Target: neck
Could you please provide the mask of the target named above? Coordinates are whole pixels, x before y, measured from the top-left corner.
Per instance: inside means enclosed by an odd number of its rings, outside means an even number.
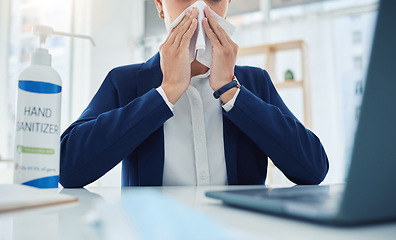
[[[209,69],[209,68],[204,65],[200,63],[195,59],[191,64],[191,77],[192,77],[206,73]]]

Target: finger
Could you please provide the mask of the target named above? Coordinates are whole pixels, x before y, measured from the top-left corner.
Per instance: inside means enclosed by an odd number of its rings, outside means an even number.
[[[228,35],[224,30],[219,24],[208,6],[207,6],[204,8],[205,14],[207,17],[209,25],[212,29],[213,31],[216,35],[222,45],[225,45],[229,43],[228,39],[227,38]]]
[[[188,22],[189,17],[191,13],[192,12],[188,11],[181,21],[181,22],[172,29],[168,37],[169,37],[169,44],[174,44],[175,40],[177,37],[179,33],[180,28],[184,25],[187,20]]]
[[[198,15],[198,11],[197,10],[193,10],[189,16],[187,20],[184,24],[184,25],[180,27],[177,31],[177,35],[173,44],[173,45],[178,48],[179,46],[180,48],[181,42],[183,40],[184,36],[186,33],[190,28],[192,24],[194,18],[195,19],[196,19]]]
[[[239,47],[231,38],[226,32],[225,36],[229,44],[234,50],[238,51]]]
[[[220,30],[223,34],[223,35],[225,38],[228,46],[232,47],[234,50],[238,51],[239,47],[231,38],[225,31],[218,23],[217,20],[216,22],[218,26],[218,30]],[[211,27],[210,24],[209,26]],[[216,36],[218,37],[217,34]],[[220,42],[220,39],[219,40]],[[223,45],[224,47],[224,44]]]
[[[217,36],[213,31],[208,22],[208,20],[209,19],[205,18],[203,20],[203,26],[206,34],[210,41],[213,46],[217,47],[222,46]]]
[[[192,12],[188,11],[185,16],[183,16],[182,20],[172,29],[168,35],[167,39],[164,41],[171,45],[174,43],[178,33],[178,31],[185,23],[188,19],[188,18],[191,13]]]
[[[224,34],[228,42],[229,43],[233,43],[233,41],[229,35],[227,34],[223,28],[220,29],[225,32],[224,33]]]
[[[164,42],[161,44],[160,49],[160,51],[163,47],[168,45],[172,43],[170,43],[171,40],[170,40],[172,36],[173,32],[172,33],[173,29],[172,29],[170,33],[168,35]],[[172,40],[173,42],[174,40],[174,39]]]
[[[183,36],[180,43],[180,48],[187,48],[189,46],[191,39],[194,34],[197,27],[198,23],[197,19],[194,18],[189,28],[185,34]]]
[[[192,9],[189,9],[189,11],[187,11],[185,15],[179,24],[174,28],[175,32],[177,32],[181,30],[187,26],[187,28],[188,28],[190,24],[192,19],[192,15],[194,11],[194,8],[190,8]]]
[[[226,37],[227,33],[225,33],[225,32],[218,23],[212,14],[209,8],[209,7],[206,6],[204,9],[206,18],[208,19],[208,22],[212,30],[216,35],[222,45],[225,45],[229,43],[227,38]]]
[[[176,30],[175,31],[176,36],[174,41],[173,44],[174,44],[178,47],[183,36],[190,27],[193,19],[197,18],[198,16],[198,12],[195,8],[191,8],[187,13],[180,26],[177,26]]]

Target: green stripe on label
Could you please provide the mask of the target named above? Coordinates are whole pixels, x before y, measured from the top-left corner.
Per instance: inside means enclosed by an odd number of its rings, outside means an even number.
[[[20,145],[17,146],[17,151],[18,153],[22,153],[39,154],[52,155],[56,152],[55,151],[54,149],[44,148],[28,147]]]

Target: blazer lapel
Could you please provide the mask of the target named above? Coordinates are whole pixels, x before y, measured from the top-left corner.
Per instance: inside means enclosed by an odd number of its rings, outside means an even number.
[[[156,131],[141,144],[137,150],[138,170],[138,182],[140,186],[161,186],[162,184],[164,161],[164,138],[163,127],[161,127]],[[160,57],[158,52],[157,54],[143,64],[140,70],[138,71],[136,76],[138,81],[137,90],[138,98],[152,89],[160,86],[162,82],[162,72],[160,68]]]
[[[227,117],[226,119],[223,115],[223,130],[224,144],[225,156],[227,173],[228,183],[230,185],[234,185],[238,184],[237,173],[237,132],[235,128],[235,126]]]
[[[237,185],[238,183],[237,166],[237,151],[238,131],[236,126],[227,118],[223,116],[223,128],[224,146],[226,163],[228,182],[229,185]],[[237,67],[236,66],[234,74],[238,77],[239,68]]]

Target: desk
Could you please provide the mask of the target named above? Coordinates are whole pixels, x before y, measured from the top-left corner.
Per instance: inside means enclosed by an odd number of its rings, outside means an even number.
[[[324,240],[329,239],[357,239],[361,240],[368,239],[394,240],[396,236],[396,223],[392,223],[369,226],[346,228],[339,228],[326,226],[249,211],[233,208],[223,205],[218,201],[205,197],[205,191],[214,190],[253,188],[258,186],[243,187],[239,186],[212,186],[210,187],[158,187],[150,188],[160,193],[169,196],[202,213],[234,231],[261,239],[320,239]],[[95,202],[110,202],[120,197],[122,192],[135,191],[142,188],[92,188],[83,189],[51,189],[46,191],[61,192],[79,197],[80,202],[56,206],[0,214],[0,239],[12,239],[16,240],[25,239],[68,239],[79,240],[102,239],[99,230],[86,222],[94,212]]]

